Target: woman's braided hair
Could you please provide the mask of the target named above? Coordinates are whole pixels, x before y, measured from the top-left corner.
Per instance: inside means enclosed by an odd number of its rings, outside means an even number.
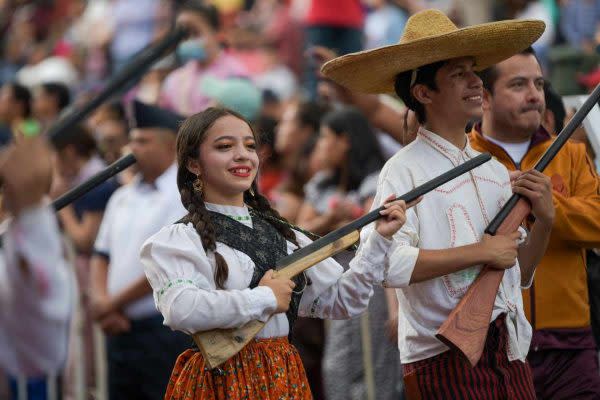
[[[215,283],[218,289],[223,289],[228,276],[228,267],[226,261],[216,250],[216,243],[215,230],[208,211],[202,198],[193,188],[193,183],[197,178],[195,174],[188,170],[188,160],[199,160],[199,149],[207,133],[217,120],[226,116],[232,116],[248,123],[255,139],[258,143],[258,137],[248,122],[239,114],[228,109],[211,107],[186,119],[180,127],[177,138],[177,160],[178,164],[177,183],[183,206],[188,210],[188,215],[184,218],[184,222],[192,224],[200,237],[204,248],[206,252],[212,251],[216,260]],[[282,218],[277,211],[272,208],[266,198],[259,193],[255,179],[252,185],[253,195],[248,189],[244,193],[244,200],[247,205],[255,210],[260,215],[264,215],[266,220],[273,226],[289,241],[298,246],[295,234]]]

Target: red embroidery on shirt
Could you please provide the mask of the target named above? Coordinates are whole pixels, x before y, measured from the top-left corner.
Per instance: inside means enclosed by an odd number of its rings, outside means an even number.
[[[420,131],[421,135],[424,140],[429,144],[436,149],[449,158],[456,165],[460,164],[460,161],[456,154],[452,152],[449,148],[443,145],[438,142],[433,138],[429,137],[429,135],[423,131]]]
[[[440,193],[449,194],[454,192],[463,186],[467,183],[471,182],[471,179],[467,178],[456,183],[449,189],[442,189],[445,185],[439,188],[435,189],[435,191]],[[502,188],[510,185],[510,181],[504,182],[506,183],[501,183],[495,180],[488,178],[480,176],[475,175],[474,178],[479,181],[490,183]],[[454,179],[453,183],[457,181]]]
[[[476,231],[469,214],[467,210],[462,204],[454,203],[447,211],[447,215],[450,227],[450,248],[456,247],[456,238],[457,234],[456,221],[454,214],[454,210],[458,209],[462,212],[464,220],[467,224],[473,234],[473,237],[479,240],[479,236]],[[451,274],[441,277],[449,293],[453,297],[462,297],[466,292],[470,284],[467,284],[461,287],[455,287],[450,278]]]

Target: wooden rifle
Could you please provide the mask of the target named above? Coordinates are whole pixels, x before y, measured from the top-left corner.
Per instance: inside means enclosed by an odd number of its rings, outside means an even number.
[[[504,270],[484,266],[461,300],[438,330],[436,337],[446,345],[466,358],[474,368],[482,354],[489,326],[494,303],[499,287],[504,275]],[[528,199],[514,193],[484,231],[490,235],[501,234],[508,234],[516,231],[526,217],[530,214],[531,206]],[[598,103],[600,96],[600,84],[595,89],[535,165],[534,169],[542,172],[553,159],[593,107]]]
[[[284,277],[290,279],[321,261],[342,251],[359,240],[359,229],[381,217],[380,213],[384,208],[380,207],[311,243],[307,246],[279,260],[273,277]],[[192,335],[194,340],[201,352],[208,367],[214,369],[236,354],[253,339],[264,326],[265,322],[254,320],[238,328],[228,329],[216,329],[208,331],[202,331]],[[486,153],[478,156],[425,183],[396,199],[409,203],[451,180],[490,160],[491,156]]]

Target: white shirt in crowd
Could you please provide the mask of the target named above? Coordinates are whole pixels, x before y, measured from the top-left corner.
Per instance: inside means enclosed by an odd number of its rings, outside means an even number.
[[[158,177],[153,185],[143,182],[139,174],[131,184],[120,188],[113,194],[108,203],[94,246],[96,253],[106,256],[109,261],[108,278],[107,283],[109,295],[114,295],[144,276],[144,270],[139,258],[139,251],[144,241],[163,227],[174,223],[183,217],[187,212],[181,203],[176,181],[177,166],[173,164],[162,175]],[[125,306],[124,312],[130,319],[139,319],[152,316],[157,314],[151,294]]]
[[[449,182],[426,195],[418,205],[408,210],[406,223],[394,236],[387,263],[384,286],[395,287],[399,303],[398,342],[402,364],[430,358],[449,349],[434,337],[438,329],[457,304],[478,274],[482,266],[476,266],[451,274],[415,284],[409,284],[420,249],[443,249],[457,247],[481,241],[485,228],[512,194],[508,173],[505,167],[494,159]],[[472,149],[469,144],[462,151],[439,136],[421,128],[416,140],[402,149],[386,163],[380,175],[374,206],[391,194],[401,195],[480,154]],[[491,322],[502,313],[507,313],[506,323],[509,334],[508,356],[510,360],[525,360],[531,337],[531,328],[524,315],[522,302],[520,269],[517,263],[513,268],[506,270],[493,309]],[[372,226],[366,226],[361,233],[361,239],[366,239],[372,232]]]
[[[152,286],[157,307],[164,317],[164,324],[172,328],[189,334],[210,329],[239,327],[252,320],[269,321],[256,337],[265,338],[288,336],[289,326],[285,313],[278,313],[268,320],[278,304],[271,289],[267,287],[248,288],[255,266],[249,256],[217,241],[216,249],[227,261],[229,273],[224,290],[217,290],[214,280],[215,262],[212,252],[207,255],[199,237],[192,224],[175,224],[164,228],[145,243],[140,254],[148,279]],[[299,316],[305,316],[335,319],[345,319],[362,313],[367,307],[374,281],[380,282],[383,277],[384,259],[391,242],[381,236],[375,230],[350,264],[350,268],[345,273],[341,265],[331,258],[324,260],[306,271],[307,277],[313,282],[304,289],[299,307]],[[248,208],[207,204],[207,209],[231,216],[245,218],[249,216]],[[312,242],[304,235],[296,232],[297,240],[302,247]],[[288,254],[295,250],[296,246],[288,241]],[[249,218],[241,222],[252,228],[252,222]]]
[[[21,376],[34,377],[56,376],[61,370],[66,359],[70,317],[73,304],[73,280],[67,262],[63,256],[63,248],[54,211],[48,206],[38,206],[24,212],[10,223],[8,230],[2,237],[0,264],[0,368],[13,377]],[[27,262],[28,270],[24,271],[21,267],[22,262]]]

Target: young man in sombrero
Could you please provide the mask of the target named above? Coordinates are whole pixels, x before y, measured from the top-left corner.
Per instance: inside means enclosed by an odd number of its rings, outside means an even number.
[[[518,399],[535,399],[530,370],[526,358],[531,337],[531,328],[524,315],[520,288],[529,285],[537,263],[547,246],[549,228],[554,217],[549,179],[535,171],[527,171],[511,186],[508,171],[494,159],[458,179],[439,188],[406,214],[407,222],[393,237],[393,252],[389,258],[383,285],[396,288],[400,307],[398,341],[409,398]],[[538,21],[505,21],[457,29],[442,12],[427,10],[410,17],[400,44],[336,58],[323,66],[323,74],[350,89],[373,93],[394,92],[415,112],[422,126],[415,140],[390,159],[380,174],[375,205],[390,194],[401,194],[479,154],[471,148],[464,130],[467,121],[481,115],[482,83],[475,71],[503,60],[527,47],[541,35],[545,25]],[[483,263],[506,271],[496,297],[483,354],[474,369],[435,337],[437,330],[456,306],[479,272]],[[516,242],[525,236],[525,230],[491,237],[483,231],[513,192],[523,193],[531,202],[535,221],[527,241]],[[364,240],[371,232],[366,229],[360,234]]]

